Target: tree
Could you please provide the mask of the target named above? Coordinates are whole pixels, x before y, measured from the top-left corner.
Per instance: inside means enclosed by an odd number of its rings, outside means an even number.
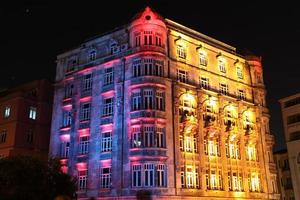
[[[73,197],[75,196],[76,188],[76,179],[62,172],[60,166],[59,160],[55,159],[50,159],[47,163],[37,158],[28,156],[18,156],[16,157],[10,157],[4,158],[0,160],[0,199],[3,200],[48,200],[52,200],[59,195]]]

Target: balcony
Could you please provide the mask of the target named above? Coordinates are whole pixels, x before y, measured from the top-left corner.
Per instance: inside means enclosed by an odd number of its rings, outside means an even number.
[[[147,110],[141,110],[139,111],[132,111],[130,114],[130,118],[133,119],[145,117],[156,118],[161,118],[165,119],[166,117],[166,113],[163,111],[149,110],[151,111]]]

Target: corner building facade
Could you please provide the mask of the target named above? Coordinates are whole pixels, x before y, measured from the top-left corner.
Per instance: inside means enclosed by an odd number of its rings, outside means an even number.
[[[135,16],[129,25],[87,41],[77,48],[59,55],[57,59],[57,68],[50,151],[50,156],[60,156],[64,171],[78,177],[78,198],[83,199],[93,197],[104,199],[144,199],[150,196],[154,199],[223,199],[279,199],[276,183],[276,168],[271,155],[274,139],[269,130],[269,115],[266,106],[261,62],[260,58],[239,56],[236,52],[235,48],[160,16],[148,7]]]

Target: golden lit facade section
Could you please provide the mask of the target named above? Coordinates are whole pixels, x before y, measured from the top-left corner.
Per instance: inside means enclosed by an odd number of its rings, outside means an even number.
[[[262,79],[262,73],[261,60],[254,58],[243,57],[235,53],[235,48],[220,42],[216,45],[211,45],[204,36],[185,27],[181,29],[171,29],[178,24],[168,20],[170,28],[169,32],[170,60],[170,76],[177,80],[173,89],[175,105],[174,111],[175,137],[175,147],[177,146],[176,167],[177,185],[182,186],[179,195],[192,194],[196,196],[207,195],[227,199],[235,198],[246,199],[279,199],[279,194],[272,188],[271,184],[276,174],[272,161],[267,159],[267,149],[271,149],[274,142],[268,142],[264,138],[271,138],[269,131],[265,131],[268,126],[269,118],[268,110],[265,103],[265,90]],[[260,98],[254,98],[254,94],[259,94]]]

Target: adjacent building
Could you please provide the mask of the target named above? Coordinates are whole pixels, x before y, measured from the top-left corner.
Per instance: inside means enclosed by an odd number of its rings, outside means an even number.
[[[293,200],[295,199],[293,189],[292,178],[290,170],[289,163],[288,154],[286,149],[285,149],[275,152],[274,153],[274,159],[277,165],[278,177],[278,186],[280,190],[281,198],[283,200]]]
[[[93,197],[101,199],[142,199],[149,195],[154,199],[227,199],[279,199],[276,182],[277,178],[276,168],[272,155],[272,149],[274,138],[269,129],[269,114],[265,100],[266,92],[263,80],[263,69],[260,57],[239,55],[233,47],[161,16],[148,7],[135,16],[129,24],[84,42],[74,49],[58,55],[50,147],[50,155],[60,157],[65,172],[78,177],[78,199]]]
[[[281,99],[280,102],[281,106],[283,123],[285,138],[287,146],[287,150],[289,163],[291,174],[294,191],[295,199],[300,199],[300,143],[300,93]]]
[[[48,156],[51,121],[52,106],[53,92],[53,86],[48,80],[37,80],[32,82],[15,87],[1,92],[0,97],[0,157],[23,155],[32,155],[46,160]]]

